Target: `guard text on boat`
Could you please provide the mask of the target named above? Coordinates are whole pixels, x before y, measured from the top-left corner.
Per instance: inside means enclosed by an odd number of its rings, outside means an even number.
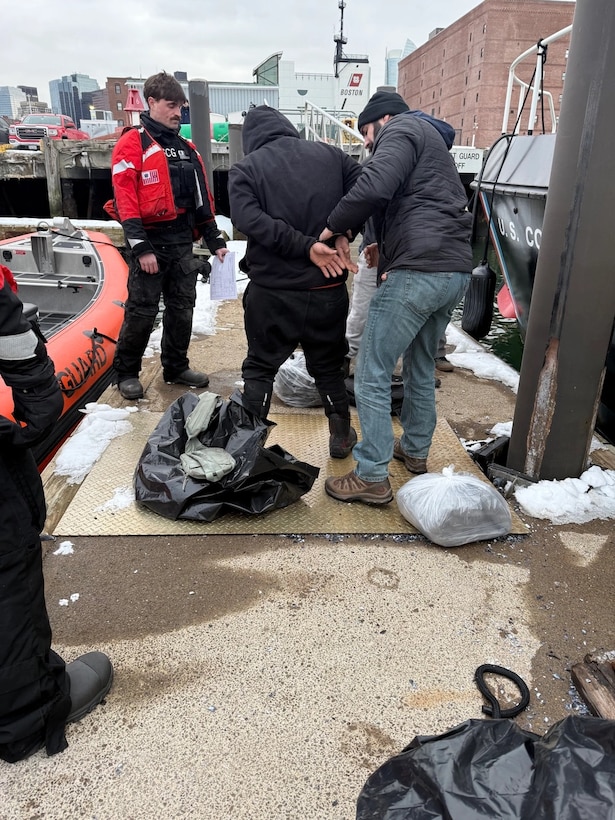
[[[61,371],[56,374],[56,379],[64,395],[70,397],[107,364],[107,352],[102,338],[91,335],[91,347]]]

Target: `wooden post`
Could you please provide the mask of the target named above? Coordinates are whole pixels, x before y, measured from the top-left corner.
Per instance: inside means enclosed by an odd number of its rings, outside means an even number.
[[[51,217],[63,216],[63,204],[60,171],[60,161],[59,146],[52,140],[48,137],[44,137],[42,141],[42,147],[44,159],[47,185],[49,209]]]
[[[189,94],[191,129],[192,141],[201,155],[206,169],[208,185],[213,195],[213,183],[212,152],[211,143],[211,130],[208,81],[199,79],[189,80]]]

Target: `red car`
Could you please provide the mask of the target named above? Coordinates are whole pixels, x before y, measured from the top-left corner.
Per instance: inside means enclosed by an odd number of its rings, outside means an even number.
[[[71,118],[62,114],[33,113],[27,115],[18,123],[9,127],[9,144],[14,148],[37,150],[40,148],[40,140],[47,136],[51,139],[87,140],[91,138],[87,133],[78,129]]]

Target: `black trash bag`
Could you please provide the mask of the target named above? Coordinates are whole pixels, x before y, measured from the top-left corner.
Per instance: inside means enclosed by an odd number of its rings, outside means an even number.
[[[398,755],[390,759],[368,778],[358,799],[356,820],[507,820],[612,820],[615,816],[615,721],[598,718],[570,716],[555,724],[543,737],[522,729],[509,719],[469,720],[439,736],[418,736]]]
[[[170,405],[148,440],[134,473],[134,485],[136,501],[162,516],[175,520],[182,519],[210,522],[229,511],[237,511],[255,515],[288,506],[310,490],[319,473],[319,468],[298,460],[278,445],[264,446],[273,423],[259,418],[243,407],[240,394],[237,390],[227,402],[219,397],[207,429],[198,437],[205,446],[225,449],[237,461],[234,469],[215,483],[186,476],[179,463],[187,440],[185,422],[198,403],[199,396],[187,392]]]
[[[401,376],[393,375],[391,379],[391,415],[396,416],[400,416],[404,395],[404,391],[403,380]],[[356,406],[356,401],[354,385],[354,374],[345,378],[344,382],[349,403],[352,406]]]

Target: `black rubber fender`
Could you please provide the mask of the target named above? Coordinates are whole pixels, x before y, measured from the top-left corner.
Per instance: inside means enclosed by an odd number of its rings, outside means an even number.
[[[496,274],[486,263],[482,263],[473,270],[465,296],[462,317],[462,329],[474,339],[481,340],[488,334],[491,327],[493,316],[496,280]]]

